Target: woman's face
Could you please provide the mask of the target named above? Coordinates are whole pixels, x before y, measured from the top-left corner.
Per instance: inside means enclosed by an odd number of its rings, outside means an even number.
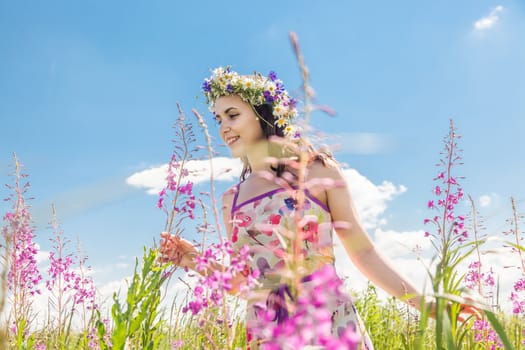
[[[264,135],[256,114],[249,103],[242,100],[240,96],[236,95],[220,96],[215,102],[215,115],[216,119],[220,125],[220,136],[230,149],[233,157],[244,157],[251,146],[265,139]]]

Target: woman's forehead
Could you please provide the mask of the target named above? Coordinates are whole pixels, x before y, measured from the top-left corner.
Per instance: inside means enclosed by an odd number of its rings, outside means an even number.
[[[215,113],[222,113],[229,109],[233,107],[238,109],[247,107],[248,103],[242,100],[242,98],[238,95],[228,95],[226,96],[222,96],[220,97],[215,101],[214,110]]]

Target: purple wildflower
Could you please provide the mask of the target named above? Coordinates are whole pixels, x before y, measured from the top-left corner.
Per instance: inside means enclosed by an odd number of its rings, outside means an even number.
[[[327,265],[309,276],[298,286],[299,290],[297,299],[292,298],[286,302],[288,306],[287,318],[281,319],[280,323],[274,322],[278,311],[270,304],[259,303],[257,319],[249,325],[249,332],[258,336],[263,342],[262,349],[302,348],[309,345],[315,345],[331,349],[357,349],[360,343],[360,337],[355,331],[355,327],[351,325],[338,334],[332,334],[331,310],[335,306],[350,300],[342,290],[342,284],[332,265]]]
[[[275,100],[274,97],[270,91],[265,90],[263,93],[264,99],[265,97],[265,102],[269,104],[272,104],[274,101]]]
[[[282,82],[278,81],[276,83],[276,95],[281,95],[285,90],[284,84]],[[289,99],[292,100],[292,98]],[[289,105],[289,102],[288,103]]]
[[[202,88],[204,92],[210,92],[211,90],[211,84],[209,80],[205,80],[202,85]]]
[[[474,338],[476,342],[483,342],[492,349],[500,348],[504,347],[497,333],[493,330],[488,322],[484,320],[475,320],[473,324],[472,330],[474,331]]]
[[[213,271],[205,276],[200,277],[197,285],[193,290],[193,299],[181,310],[185,313],[191,311],[193,315],[197,315],[202,310],[212,306],[222,306],[225,295],[234,289],[232,282],[236,275],[242,274],[245,277],[245,281],[242,285],[238,286],[241,293],[251,290],[258,282],[259,270],[250,271],[249,266],[250,256],[248,247],[244,247],[237,252],[232,248],[229,242],[214,245],[202,254],[198,255],[195,259],[197,272]],[[229,266],[225,266],[223,270],[216,269],[217,265],[222,263],[225,260],[230,260]]]

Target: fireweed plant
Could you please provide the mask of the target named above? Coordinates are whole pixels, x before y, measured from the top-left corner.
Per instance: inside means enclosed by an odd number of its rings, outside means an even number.
[[[144,252],[141,264],[137,258],[124,304],[120,301],[118,293],[113,294],[114,303],[111,312],[112,323],[103,320],[100,314],[97,324],[99,345],[101,349],[123,349],[128,348],[157,349],[161,344],[165,344],[166,323],[160,309],[162,297],[162,287],[171,277],[174,271],[171,264],[161,264],[158,249],[144,247]],[[193,154],[198,151],[199,147],[191,148],[196,139],[190,123],[186,122],[185,116],[179,104],[179,117],[173,125],[175,131],[174,148],[167,170],[166,185],[160,192],[156,206],[166,214],[165,231],[170,233],[175,231],[177,235],[181,235],[183,231],[182,223],[187,219],[195,219],[194,210],[196,206],[196,198],[193,192],[193,182],[186,180],[190,174],[186,166],[189,161],[193,159]],[[172,344],[179,344],[180,339],[175,339]]]
[[[459,272],[458,266],[475,251],[478,251],[479,247],[483,242],[478,235],[478,226],[474,225],[474,241],[470,236],[465,224],[465,216],[457,212],[457,206],[463,199],[464,193],[459,181],[463,178],[455,174],[455,167],[462,165],[461,151],[458,147],[459,136],[451,119],[449,131],[444,140],[444,149],[441,153],[442,157],[437,165],[440,169],[434,179],[437,183],[433,191],[435,197],[427,202],[427,207],[437,213],[430,218],[425,219],[424,224],[435,226],[435,232],[426,231],[425,236],[429,238],[437,253],[434,259],[435,270],[431,277],[433,295],[435,302],[431,303],[433,310],[428,309],[422,313],[420,324],[420,330],[423,334],[427,328],[430,311],[435,313],[435,339],[437,348],[461,349],[465,344],[471,326],[474,332],[485,331],[490,323],[494,332],[489,340],[498,346],[503,345],[507,350],[512,348],[501,324],[489,307],[469,299],[465,299],[459,296],[467,289],[462,287],[462,282],[466,280],[467,286],[479,285],[480,270],[471,271],[481,265],[473,262],[470,266],[470,272],[465,275]],[[470,318],[463,322],[460,316],[462,304],[470,304],[483,310],[484,319],[475,321]],[[481,283],[492,283],[490,273]],[[416,342],[416,348],[422,348],[421,337]],[[496,340],[496,334],[501,338]]]
[[[484,269],[481,256],[485,253],[481,249],[481,245],[485,244],[486,240],[486,235],[482,235],[480,231],[484,230],[483,221],[478,212],[473,198],[469,195],[468,197],[471,208],[470,220],[471,224],[469,228],[474,240],[473,242],[475,250],[475,259],[468,266],[468,270],[464,277],[464,283],[467,288],[477,294],[493,311],[497,311],[498,304],[494,294],[495,284],[494,274],[492,268]],[[472,321],[471,329],[474,334],[474,341],[479,344],[482,343],[488,348],[502,348],[503,345],[499,337],[485,317]]]
[[[22,166],[14,154],[15,170],[13,174],[14,185],[6,185],[12,192],[6,200],[13,203],[12,210],[6,213],[3,218],[6,224],[1,228],[5,243],[2,247],[4,255],[3,267],[7,278],[2,281],[4,289],[6,284],[10,303],[7,338],[10,348],[45,349],[65,349],[71,347],[86,347],[89,330],[93,325],[93,312],[96,308],[94,280],[88,275],[90,270],[85,265],[86,258],[76,258],[65,250],[68,241],[59,227],[54,208],[52,225],[53,233],[52,241],[53,249],[49,254],[48,278],[45,282],[45,287],[49,292],[49,305],[46,328],[55,330],[52,332],[41,331],[35,321],[37,315],[33,308],[34,297],[42,292],[40,284],[44,280],[38,268],[36,259],[38,252],[29,207],[26,203],[26,194],[29,188],[29,182],[22,183],[28,176],[22,172]],[[81,318],[80,335],[77,328],[72,332],[72,325],[77,317]]]
[[[207,217],[207,209],[201,204],[203,216],[197,230],[202,236],[200,253],[196,257],[196,270],[201,274],[197,277],[190,273],[187,278],[198,277],[194,288],[187,281],[183,281],[190,289],[190,300],[182,309],[183,314],[189,313],[196,317],[206,347],[218,349],[227,348],[232,348],[236,345],[234,339],[240,337],[234,333],[237,331],[231,318],[232,312],[228,296],[233,291],[232,280],[241,273],[246,277],[246,282],[241,288],[241,292],[248,290],[255,283],[259,271],[249,271],[248,264],[250,257],[246,248],[236,253],[228,241],[223,239],[219,222],[219,217],[214,200],[213,174],[210,179],[212,207],[216,225],[209,225]],[[193,193],[193,183],[187,179],[191,174],[185,166],[190,161],[194,159],[201,147],[191,147],[195,140],[191,123],[186,122],[185,115],[179,104],[179,117],[174,126],[176,137],[174,141],[175,147],[168,167],[167,182],[166,186],[160,191],[157,206],[167,214],[166,232],[180,236],[184,233],[181,224],[184,219],[195,219],[194,210],[197,202],[196,197]],[[198,112],[193,111],[206,139],[208,155],[212,175],[213,171],[211,138],[206,124]],[[206,246],[206,234],[217,233],[215,240],[220,242]],[[180,344],[185,341],[182,339],[173,339]],[[175,266],[181,257],[174,257]],[[167,201],[171,207],[164,206]],[[167,273],[173,273],[173,269]]]
[[[519,340],[520,345],[525,345],[525,326],[522,322],[525,316],[525,247],[523,243],[525,232],[519,227],[523,222],[524,216],[518,212],[515,199],[511,197],[512,217],[508,221],[511,227],[507,232],[504,232],[505,235],[511,237],[512,241],[505,241],[505,248],[510,248],[511,252],[518,260],[518,261],[515,267],[509,267],[509,269],[515,269],[519,271],[517,278],[510,293],[509,297],[512,303],[512,312],[513,316],[511,321],[511,325],[515,338]]]
[[[67,250],[67,245],[71,242],[64,235],[57,218],[56,209],[52,205],[52,225],[53,237],[51,238],[52,248],[48,255],[49,263],[48,273],[49,277],[45,284],[50,293],[48,298],[50,309],[55,309],[56,319],[50,319],[51,325],[57,333],[47,343],[48,347],[55,349],[66,349],[72,344],[84,347],[88,346],[90,334],[95,325],[95,312],[98,308],[96,301],[96,292],[93,278],[88,275],[90,268],[85,266],[86,258],[82,256],[79,246],[77,257]],[[80,319],[81,326],[79,338],[72,336],[72,323],[75,315]]]
[[[6,200],[12,204],[12,209],[3,216],[4,225],[2,231],[5,243],[4,250],[8,270],[7,279],[8,300],[10,301],[11,307],[9,318],[9,331],[8,335],[9,345],[18,349],[32,346],[34,342],[34,336],[31,332],[31,323],[34,317],[32,306],[35,295],[42,293],[39,286],[42,276],[37,265],[38,248],[34,240],[35,236],[30,212],[25,196],[30,185],[26,179],[28,175],[22,172],[22,166],[14,153],[14,162],[13,185],[6,185],[11,192]]]
[[[489,306],[497,306],[497,300],[494,300],[495,297],[494,292],[495,283],[494,274],[492,268],[485,270],[482,261],[482,256],[485,252],[480,248],[486,241],[487,235],[481,233],[485,228],[483,225],[483,220],[477,211],[475,203],[472,197],[468,196],[471,208],[471,213],[468,218],[469,218],[471,223],[468,228],[473,236],[475,258],[468,266],[467,274],[464,277],[464,282],[467,288],[477,293]]]

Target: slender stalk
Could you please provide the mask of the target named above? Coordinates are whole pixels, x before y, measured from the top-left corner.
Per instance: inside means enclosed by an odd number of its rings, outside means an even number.
[[[472,231],[474,234],[475,249],[477,256],[478,265],[477,266],[477,271],[478,277],[476,283],[478,287],[478,293],[482,296],[482,282],[480,278],[481,274],[481,262],[480,241],[478,235],[478,229],[477,212],[475,203],[471,195],[469,193],[468,197],[471,204],[472,222]]]
[[[513,230],[516,246],[517,247],[515,250],[517,251],[519,256],[521,265],[522,273],[525,274],[525,259],[524,261],[522,250],[518,248],[520,246],[519,233],[519,217],[516,206],[514,197],[511,197],[512,210],[513,214]]]
[[[179,129],[181,133],[181,140],[183,144],[183,154],[180,165],[176,186],[175,196],[172,202],[173,203],[166,228],[166,232],[172,233],[173,222],[175,215],[175,209],[177,201],[180,191],[178,190],[183,177],[183,171],[189,153],[187,140],[185,126],[184,124],[185,120],[185,115],[182,110],[179,104],[177,103],[180,119],[179,117],[179,122],[183,125]],[[170,164],[171,167],[171,161]]]
[[[203,131],[205,136],[208,155],[209,159],[210,175],[210,189],[211,205],[215,221],[215,227],[216,227],[221,244],[223,243],[223,240],[221,228],[219,214],[217,208],[216,196],[215,191],[215,182],[213,160],[213,150],[212,145],[211,138],[208,127],[203,118],[196,109],[192,109],[192,111],[199,123],[199,124]]]

